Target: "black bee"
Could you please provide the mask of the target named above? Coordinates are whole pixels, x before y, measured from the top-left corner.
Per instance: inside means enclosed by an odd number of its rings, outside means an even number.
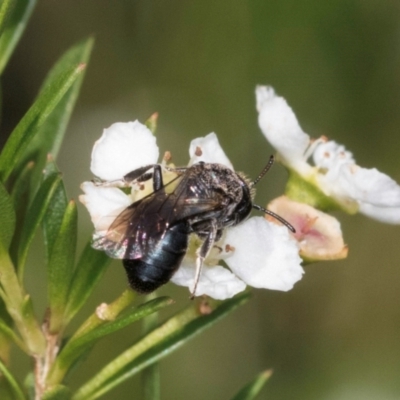
[[[267,165],[255,181],[250,182],[241,175],[221,164],[200,162],[186,168],[164,168],[176,174],[175,178],[164,185],[161,164],[149,165],[135,170],[124,176],[123,181],[126,185],[153,179],[153,192],[132,204],[119,214],[107,231],[106,235],[95,240],[93,246],[104,251],[113,258],[122,258],[130,286],[139,293],[150,293],[169,281],[180,265],[187,251],[190,234],[196,234],[203,242],[197,253],[195,284],[192,294],[194,296],[204,260],[216,241],[220,239],[224,229],[239,224],[247,218],[253,208],[260,210],[276,218],[294,232],[294,228],[286,221],[272,212],[257,205],[253,204],[254,186],[271,167],[274,160],[272,155]]]

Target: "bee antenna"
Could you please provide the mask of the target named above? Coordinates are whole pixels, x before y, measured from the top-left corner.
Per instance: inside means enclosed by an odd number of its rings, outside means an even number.
[[[252,187],[256,185],[269,170],[272,166],[274,162],[274,157],[275,156],[271,155],[267,164],[255,180],[250,183],[250,187]]]
[[[263,212],[271,216],[279,221],[284,225],[291,231],[294,233],[296,232],[295,228],[287,221],[283,218],[273,212],[262,207],[258,205],[254,204],[253,207],[253,208]]]

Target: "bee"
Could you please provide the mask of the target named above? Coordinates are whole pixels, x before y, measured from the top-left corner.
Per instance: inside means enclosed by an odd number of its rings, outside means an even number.
[[[180,265],[187,251],[190,235],[195,234],[203,241],[197,252],[195,282],[191,297],[195,296],[196,289],[203,263],[213,246],[221,237],[225,228],[236,226],[246,219],[254,208],[274,217],[294,232],[294,228],[285,220],[276,214],[253,203],[255,192],[254,187],[272,166],[274,159],[272,155],[267,165],[254,181],[250,181],[242,175],[221,164],[200,162],[186,168],[175,168],[163,167],[159,164],[148,165],[135,170],[124,176],[122,182],[127,186],[153,179],[153,191],[148,195],[133,203],[118,215],[110,226],[106,234],[94,241],[93,247],[106,252],[110,257],[122,259],[130,286],[139,293],[150,293],[169,281]],[[174,173],[174,178],[165,184],[163,180],[162,167]]]

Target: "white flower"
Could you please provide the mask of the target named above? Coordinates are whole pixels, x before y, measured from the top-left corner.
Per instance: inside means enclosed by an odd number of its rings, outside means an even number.
[[[238,226],[227,229],[222,239],[216,244],[216,248],[210,254],[206,260],[206,272],[202,275],[196,291],[196,295],[205,294],[217,299],[225,299],[243,290],[248,285],[258,288],[286,291],[290,290],[297,281],[301,279],[303,272],[299,251],[296,241],[290,237],[287,228],[267,221],[262,217],[252,217]],[[188,286],[192,290],[194,285],[195,263],[195,255],[192,251],[186,256],[181,267],[171,280],[178,285]],[[229,267],[230,271],[217,264],[223,259]]]
[[[273,224],[260,217],[253,217],[235,227],[226,229],[223,236],[210,252],[204,263],[196,291],[196,296],[205,294],[217,299],[227,299],[244,290],[247,284],[256,287],[287,291],[301,278],[303,271],[297,242],[290,236],[287,228]],[[109,226],[123,209],[143,196],[143,191],[133,184],[131,193],[127,194],[118,188],[111,186],[116,182],[122,183],[122,178],[131,171],[143,166],[157,163],[159,151],[152,133],[143,125],[136,121],[134,122],[114,124],[103,132],[103,137],[95,144],[92,154],[92,172],[104,181],[101,185],[90,182],[84,182],[81,187],[85,194],[80,196],[80,200],[88,209],[95,227],[94,237],[98,238],[105,235]],[[190,165],[199,161],[219,163],[234,169],[219,143],[214,132],[202,138],[198,138],[192,141],[189,148]],[[196,252],[202,242],[196,235],[191,235],[190,244],[186,255],[180,267],[171,280],[178,285],[189,287],[192,291],[194,285]],[[219,264],[221,260],[225,261],[229,269]],[[114,255],[118,258],[123,257],[124,251]],[[149,191],[152,184],[150,181],[144,191]]]
[[[274,146],[278,153],[278,158],[290,169],[295,171],[304,179],[318,187],[325,195],[332,198],[346,210],[351,211],[358,211],[372,218],[384,222],[396,224],[400,224],[400,186],[391,178],[375,169],[367,169],[356,165],[353,155],[342,146],[333,141],[322,138],[312,141],[307,133],[303,132],[294,113],[283,98],[276,95],[272,87],[258,86],[256,90],[257,109],[259,113],[259,126],[269,142]],[[312,156],[315,165],[311,165],[306,161]]]
[[[224,165],[228,167],[233,170],[234,169],[230,161],[224,152],[220,145],[216,134],[213,132],[203,138],[199,138],[192,140],[189,149],[190,160],[189,165],[192,165],[198,162],[202,161],[208,163],[219,163]]]
[[[95,175],[105,181],[110,181],[120,179],[129,172],[146,165],[156,163],[159,157],[159,150],[156,144],[156,139],[147,127],[136,120],[135,122],[119,123],[115,123],[103,131],[101,138],[95,142],[92,153],[91,171]],[[123,147],[119,143],[124,143]]]

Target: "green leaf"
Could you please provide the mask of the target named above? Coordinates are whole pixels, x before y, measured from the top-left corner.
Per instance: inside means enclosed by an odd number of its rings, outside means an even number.
[[[15,229],[16,217],[11,197],[10,196],[4,186],[0,183],[0,236],[0,240],[2,241],[5,248],[8,248],[11,242],[13,235]]]
[[[272,370],[266,370],[258,375],[250,382],[246,385],[236,394],[232,400],[254,400],[260,392],[264,385],[268,381],[272,374]]]
[[[161,400],[160,379],[160,372],[159,363],[154,363],[143,370],[141,376],[143,396],[145,400]],[[158,312],[157,312],[150,315],[143,320],[142,327],[143,334],[145,335],[157,327],[159,323],[159,316]],[[153,292],[145,297],[149,300],[154,299],[157,293]]]
[[[14,2],[14,6],[9,14],[6,26],[3,25],[4,20],[1,16],[2,21],[1,23],[2,33],[0,37],[0,73],[1,75],[26,26],[30,16],[36,3],[36,0],[4,0],[1,9],[8,6],[6,5]]]
[[[161,400],[160,378],[161,380],[159,364],[155,363],[145,368],[142,372],[142,381],[143,395],[145,400]]]
[[[40,93],[37,99],[13,131],[5,145],[0,157],[0,181],[5,182],[8,178],[16,165],[20,162],[32,140],[58,103],[72,85],[79,77],[85,68],[85,64],[80,64],[72,66],[68,65],[57,74]]]
[[[15,181],[13,183],[11,191],[11,197],[16,215],[16,227],[11,247],[11,252],[13,256],[16,254],[20,239],[20,237],[24,223],[25,218],[28,207],[29,192],[30,186],[30,181],[32,174],[32,170],[34,166],[34,162],[30,162],[22,169],[19,175],[15,177]]]
[[[187,342],[192,338],[211,326],[247,301],[250,293],[246,292],[222,303],[208,315],[200,315],[199,307],[195,305],[189,307],[171,318],[158,328],[154,330],[103,368],[97,375],[79,389],[73,397],[73,400],[90,400],[98,398],[109,391],[141,370],[166,356]]]
[[[49,261],[52,253],[53,247],[60,230],[68,204],[68,200],[66,195],[65,186],[61,180],[60,183],[57,187],[53,195],[45,213],[42,224],[47,261]],[[49,176],[55,173],[60,173],[52,157],[49,157],[44,172],[45,177]]]
[[[28,351],[30,355],[38,355],[45,351],[45,341],[41,331],[39,325],[34,317],[32,310],[26,307],[29,297],[25,296],[15,273],[14,267],[7,253],[0,242],[0,294],[3,300],[9,316],[11,317],[17,328],[22,338],[23,345],[21,347],[23,350]],[[7,333],[7,328],[4,326],[3,333]]]
[[[21,387],[14,376],[11,373],[7,368],[5,364],[0,360],[0,371],[4,378],[6,379],[9,384],[11,389],[14,396],[13,398],[16,400],[25,400],[26,398]]]
[[[11,340],[21,348],[24,352],[28,352],[28,350],[25,344],[16,334],[13,329],[2,320],[0,318],[0,330],[3,334],[6,337],[10,340]]]
[[[63,385],[57,385],[50,389],[52,390],[46,391],[43,395],[42,400],[67,400],[71,399],[71,392],[69,388]]]
[[[99,326],[104,324],[108,321],[113,321],[126,309],[131,305],[136,297],[136,293],[130,289],[126,289],[119,297],[110,304],[102,303],[95,311],[79,328],[76,332],[74,336],[75,338],[86,334]]]
[[[29,296],[24,294],[24,291],[16,274],[14,266],[8,253],[0,240],[0,294],[4,301],[8,314],[13,320],[31,355],[39,356],[43,354],[45,350],[45,340],[41,330],[35,318]]]
[[[15,6],[15,0],[3,0],[1,4],[0,5],[0,34],[3,32],[4,28],[9,17],[12,12],[12,11]]]
[[[34,159],[38,167],[36,168],[33,186],[34,188],[41,179],[41,171],[46,162],[49,153],[55,159],[56,159],[65,134],[66,129],[76,103],[84,77],[83,72],[64,95],[33,139],[29,147],[29,153],[25,155],[26,160]],[[74,46],[65,53],[52,69],[43,84],[41,91],[45,91],[47,86],[66,68],[75,66],[79,64],[88,62],[94,41],[93,38],[87,38]]]
[[[86,301],[103,275],[111,260],[104,252],[98,251],[92,248],[90,243],[88,243],[83,251],[75,269],[69,291],[67,307],[66,306],[65,316],[67,323],[71,320],[86,302]]]
[[[54,173],[45,179],[35,197],[28,211],[26,220],[21,233],[21,238],[17,256],[17,263],[20,276],[22,276],[28,250],[37,228],[41,222],[54,195],[61,181],[61,177],[58,173]]]
[[[90,348],[102,338],[110,334],[122,329],[135,322],[148,316],[173,303],[172,299],[165,297],[160,297],[133,308],[123,315],[118,317],[113,321],[107,321],[84,334],[72,337],[62,350],[57,359],[53,370],[50,374],[50,383],[53,384],[60,381],[62,377],[79,357],[85,349]]]
[[[77,209],[75,201],[70,201],[65,211],[64,217],[59,232],[53,245],[48,264],[48,291],[51,315],[50,316],[50,332],[54,333],[60,331],[64,326],[64,312],[67,304],[68,292],[73,274],[73,268],[75,259],[77,236]]]

